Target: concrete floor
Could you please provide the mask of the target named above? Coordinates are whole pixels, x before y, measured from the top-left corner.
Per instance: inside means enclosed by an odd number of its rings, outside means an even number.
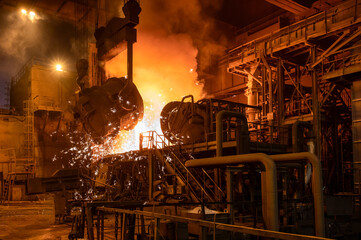
[[[55,220],[54,215],[54,205],[52,200],[47,200],[45,201],[20,202],[14,201],[8,203],[10,204],[0,205],[0,240],[18,240],[22,239],[35,240],[60,240],[67,239],[71,228],[70,224],[54,224]]]

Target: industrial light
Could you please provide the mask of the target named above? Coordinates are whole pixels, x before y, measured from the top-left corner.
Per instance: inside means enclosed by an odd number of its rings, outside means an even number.
[[[56,70],[57,71],[61,71],[62,73],[63,69],[63,68],[61,64],[56,64],[55,68]]]
[[[36,16],[35,12],[31,11],[30,11],[28,15],[28,17],[33,23],[36,18]]]
[[[60,58],[55,58],[51,60],[50,61],[50,65],[49,63],[48,67],[53,70],[52,71],[62,72],[66,71],[63,69],[66,68],[66,64],[65,64],[64,60],[63,60]]]
[[[41,18],[33,11],[30,11],[25,9],[21,9],[20,11],[23,16],[27,18],[32,22],[35,22],[33,21],[37,20]]]

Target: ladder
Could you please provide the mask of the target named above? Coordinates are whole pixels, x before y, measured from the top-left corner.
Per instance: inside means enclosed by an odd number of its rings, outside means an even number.
[[[34,113],[33,104],[32,100],[25,100],[24,103],[24,110],[26,115],[25,118],[25,151],[24,156],[27,161],[26,171],[32,173],[30,174],[35,175],[36,160],[35,159],[34,154],[35,150],[34,137]]]
[[[9,202],[12,198],[12,192],[16,177],[16,174],[14,173],[8,173],[6,180],[4,180],[3,190],[2,195],[2,203]]]

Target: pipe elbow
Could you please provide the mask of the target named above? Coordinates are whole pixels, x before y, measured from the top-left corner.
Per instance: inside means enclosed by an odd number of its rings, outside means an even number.
[[[241,120],[242,122],[242,124],[248,124],[247,119],[245,115],[243,113],[230,111],[226,110],[221,110],[223,111],[218,112],[216,116],[216,121],[220,123],[223,119],[226,116],[231,117],[235,117]]]
[[[303,152],[302,154],[309,160],[312,165],[312,166],[314,169],[317,168],[321,169],[321,162],[318,157],[314,154],[309,152]]]
[[[267,155],[263,153],[257,153],[257,157],[261,162],[267,170],[276,171],[276,165],[274,161],[275,160],[273,160]]]

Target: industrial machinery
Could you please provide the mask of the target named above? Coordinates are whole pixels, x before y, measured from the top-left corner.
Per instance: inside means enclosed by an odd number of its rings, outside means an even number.
[[[137,0],[127,1],[123,8],[125,18],[112,18],[105,27],[101,27],[96,30],[94,35],[96,39],[97,53],[99,61],[108,61],[123,51],[127,49],[127,76],[123,78],[115,78],[105,79],[104,70],[97,66],[95,67],[99,72],[101,86],[96,85],[90,88],[89,81],[82,70],[81,64],[77,64],[79,76],[77,82],[81,88],[75,105],[74,114],[76,118],[80,118],[85,130],[95,142],[102,142],[104,136],[113,136],[121,130],[127,130],[132,129],[143,116],[143,101],[133,81],[133,45],[136,41],[136,31],[135,27],[139,22],[139,15],[141,9]]]
[[[97,142],[101,142],[105,136],[114,136],[121,130],[127,130],[132,129],[143,116],[143,101],[134,83],[125,78],[110,78],[101,86],[95,86],[91,88],[86,88],[79,92],[79,99],[76,101],[75,116],[80,118],[87,133]]]
[[[251,109],[260,110],[260,107],[216,99],[202,99],[194,103],[193,95],[182,97],[184,98],[179,102],[176,101],[168,103],[163,109],[161,113],[161,128],[166,138],[173,143],[181,143],[185,144],[192,143],[203,142],[207,140],[215,140],[215,125],[217,113],[223,110],[227,110],[245,113],[245,109]],[[187,98],[191,100],[190,102],[186,102]],[[213,136],[209,134],[213,132]]]
[[[92,165],[90,176],[92,195],[85,191],[79,200],[89,199],[82,206],[87,217],[97,214],[101,218],[109,211],[118,211],[119,207],[113,208],[114,204],[128,203],[121,208],[142,209],[155,205],[160,209],[178,208],[190,217],[192,208],[196,205],[212,209],[219,214],[223,213],[223,220],[216,220],[229,224],[235,223],[268,229],[305,233],[309,231],[320,236],[324,227],[319,219],[320,203],[321,199],[311,194],[320,194],[320,183],[315,180],[305,182],[305,176],[310,174],[304,171],[311,156],[315,173],[318,180],[321,175],[312,154],[288,155],[267,155],[263,153],[278,154],[304,150],[305,140],[293,141],[293,149],[280,142],[269,142],[270,138],[261,138],[253,137],[271,128],[253,123],[248,123],[245,114],[248,108],[257,110],[257,107],[214,99],[203,99],[194,104],[192,96],[187,96],[180,101],[167,104],[162,111],[161,123],[164,136],[154,132],[141,133],[139,151],[106,156]],[[287,129],[287,141],[292,144],[292,134],[301,139],[310,135],[309,124],[298,122]],[[188,229],[189,234],[198,236],[206,234],[199,229]],[[137,220],[127,217],[130,222],[121,227],[134,231],[131,226]],[[291,163],[287,164],[277,164],[277,171],[273,162],[282,161],[282,156]],[[229,233],[217,231],[213,233],[220,237],[229,238]],[[307,224],[314,219],[317,221],[315,230]],[[94,229],[88,225],[88,236],[92,236]],[[114,210],[101,210],[100,206],[110,207]],[[97,225],[97,232],[103,232],[101,225]],[[284,219],[279,227],[278,217]],[[282,194],[277,194],[278,190],[282,190]],[[275,134],[280,131],[274,128]],[[218,157],[223,160],[216,162]],[[198,131],[192,131],[195,126]],[[184,101],[191,98],[191,102]],[[78,190],[78,197],[82,195]],[[279,216],[278,205],[281,210]]]
[[[322,175],[318,159],[312,153],[289,153],[294,150],[303,152],[305,141],[294,141],[294,148],[286,148],[283,144],[255,141],[250,138],[250,126],[257,129],[254,123],[248,124],[244,113],[250,106],[212,99],[202,100],[196,103],[183,102],[191,95],[180,102],[170,103],[163,109],[161,122],[164,129],[168,129],[168,137],[162,136],[155,132],[141,133],[141,150],[127,153],[106,156],[92,167],[93,194],[92,201],[83,204],[87,217],[92,216],[102,219],[106,214],[116,213],[115,219],[126,210],[126,224],[121,227],[136,234],[145,235],[152,238],[157,230],[133,230],[132,225],[142,224],[140,218],[131,218],[133,209],[136,214],[144,214],[136,209],[158,208],[158,211],[167,211],[178,216],[197,216],[205,220],[215,217],[214,213],[207,216],[205,208],[213,209],[221,218],[215,222],[221,223],[243,225],[274,230],[298,233],[309,233],[324,236],[322,193]],[[289,141],[292,142],[292,134],[304,137],[309,135],[309,124],[299,122],[288,129]],[[193,236],[216,236],[230,239],[230,234],[215,229],[212,233],[202,233],[201,229],[189,226],[187,233]],[[197,128],[204,127],[205,131],[200,131],[193,135],[183,142],[179,134],[185,131],[180,129],[191,129],[192,124],[199,124]],[[313,165],[312,184],[305,168],[309,162]],[[198,205],[202,206],[200,212],[194,215],[191,210]],[[95,227],[88,226],[88,236],[92,236]],[[102,234],[104,226],[100,223],[96,228]],[[114,207],[114,204],[126,204],[122,207]],[[315,220],[316,228],[308,224]],[[167,232],[161,232],[169,237],[173,234]],[[226,111],[232,106],[234,111]],[[129,235],[127,239],[133,239]]]
[[[140,134],[140,150],[106,156],[91,165],[91,170],[86,177],[91,183],[89,189],[77,192],[82,211],[82,219],[87,219],[87,230],[80,230],[83,235],[86,231],[89,239],[95,239],[94,228],[98,239],[104,239],[105,228],[104,217],[114,220],[114,234],[116,239],[121,234],[122,239],[159,239],[159,234],[168,239],[223,239],[241,238],[250,240],[251,236],[279,239],[306,239],[345,236],[358,240],[361,234],[357,228],[360,223],[352,203],[359,201],[359,195],[324,195],[323,172],[322,162],[315,154],[315,142],[319,137],[309,118],[294,118],[286,123],[280,116],[293,117],[299,114],[309,114],[320,106],[311,109],[308,90],[304,92],[298,89],[302,87],[298,79],[291,97],[299,96],[293,107],[283,108],[283,85],[277,88],[279,109],[274,106],[272,71],[268,59],[264,56],[266,51],[254,57],[262,60],[263,83],[256,76],[243,69],[256,83],[248,92],[249,105],[216,99],[203,99],[195,103],[192,96],[186,96],[182,100],[168,103],[161,112],[161,126],[164,136],[153,131]],[[80,92],[76,110],[85,128],[96,141],[113,134],[120,129],[129,129],[136,125],[138,119],[142,117],[143,105],[140,95],[132,82],[131,63],[128,67],[128,78],[110,79],[99,87],[85,88]],[[111,21],[108,27],[98,31],[96,35],[101,59],[110,59],[121,47],[114,39],[126,35],[116,34],[115,26],[119,26],[132,36],[134,32],[130,30],[138,19],[125,10],[126,19]],[[282,60],[278,58],[277,72],[282,80],[284,72],[293,81]],[[127,6],[139,14],[135,0]],[[128,60],[131,60],[131,43],[128,47]],[[240,71],[240,66],[235,66],[230,72]],[[296,68],[295,73],[299,79],[300,69]],[[262,107],[255,106],[259,97]],[[124,37],[128,43],[135,39]],[[253,52],[259,48],[248,47]],[[319,113],[313,112],[310,118]]]

